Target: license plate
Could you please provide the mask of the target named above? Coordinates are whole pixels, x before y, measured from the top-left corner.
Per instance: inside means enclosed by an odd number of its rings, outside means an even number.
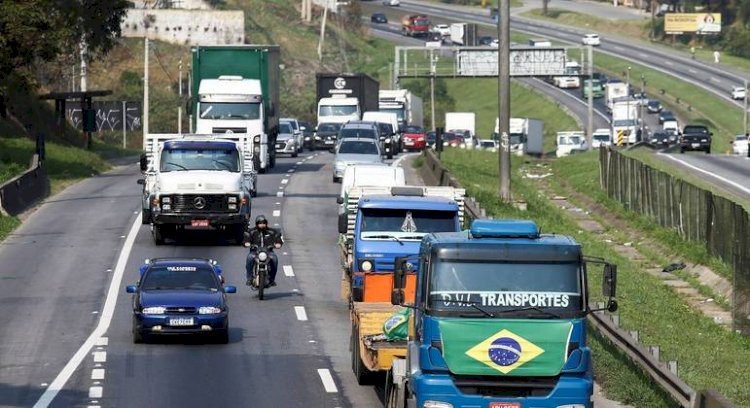
[[[698,143],[692,143],[691,147],[692,146],[694,148],[696,148],[700,146],[700,144]]]
[[[331,140],[326,140],[325,143],[327,145],[332,144],[335,142]]]
[[[194,227],[208,227],[209,225],[209,221],[207,220],[191,220],[191,226]]]
[[[172,326],[193,326],[194,324],[194,319],[192,318],[173,318],[169,319],[169,325]]]
[[[491,402],[489,406],[489,408],[520,408],[521,404],[517,402]]]
[[[405,139],[407,140],[404,140],[404,143],[408,145],[410,145],[414,144],[414,141],[409,139]]]

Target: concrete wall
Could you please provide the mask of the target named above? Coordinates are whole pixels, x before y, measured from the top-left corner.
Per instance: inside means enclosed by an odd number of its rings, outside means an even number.
[[[127,37],[137,37],[142,38],[146,36],[150,39],[163,41],[181,45],[210,45],[243,44],[245,38],[244,11],[226,11],[159,9],[130,9],[122,24],[122,36]]]

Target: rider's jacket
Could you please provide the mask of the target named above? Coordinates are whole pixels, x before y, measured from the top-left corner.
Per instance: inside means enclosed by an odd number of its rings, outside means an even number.
[[[272,228],[267,228],[262,230],[257,228],[254,228],[245,233],[244,239],[244,243],[249,243],[253,246],[257,246],[261,248],[265,248],[276,244],[283,245],[283,240],[279,232]]]

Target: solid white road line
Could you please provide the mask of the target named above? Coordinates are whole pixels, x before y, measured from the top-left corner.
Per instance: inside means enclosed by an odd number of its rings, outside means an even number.
[[[280,215],[280,210],[273,210],[272,216],[277,217],[281,216]]]
[[[99,386],[93,386],[89,388],[89,398],[102,398],[103,394],[103,387]]]
[[[286,277],[293,277],[295,276],[291,265],[283,265],[283,271]]]
[[[314,155],[309,155],[311,156],[307,156],[306,159],[306,160],[310,160],[314,158]]]
[[[301,321],[306,321],[308,320],[306,312],[304,306],[294,306],[295,313],[298,320]]]
[[[289,179],[287,178],[285,178],[281,180],[281,184],[287,184],[289,181]]]
[[[421,153],[407,153],[409,154],[405,154],[400,157],[391,164],[391,166],[396,167],[397,167],[400,165],[401,161],[405,160],[405,159],[419,154]]]
[[[91,379],[94,380],[103,380],[105,377],[105,369],[94,369],[92,370]]]
[[[750,189],[730,180],[710,172],[688,163],[682,160],[676,158],[671,155],[661,153],[657,153],[692,169],[699,172],[715,178],[740,190],[746,193],[750,194]]]
[[[331,393],[337,393],[338,391],[334,381],[330,372],[328,369],[317,369],[318,373],[323,383],[326,392]]]
[[[125,267],[136,237],[141,225],[140,218],[136,216],[124,243],[116,264],[110,285],[98,325],[89,336],[87,339],[44,392],[34,406],[34,408],[44,408],[48,406],[72,375],[97,341],[105,334],[111,322],[115,308]]]

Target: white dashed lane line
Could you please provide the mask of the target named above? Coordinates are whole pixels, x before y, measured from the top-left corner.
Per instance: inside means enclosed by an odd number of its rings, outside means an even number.
[[[91,375],[91,379],[94,380],[103,380],[105,377],[105,369],[93,369]]]
[[[304,306],[294,306],[295,313],[298,320],[301,321],[306,321],[308,320],[306,312]]]
[[[283,265],[283,271],[286,277],[292,277],[296,276],[294,274],[293,267],[290,265]]]
[[[106,362],[107,357],[107,353],[104,351],[97,351],[93,353],[94,362],[97,363],[101,363]]]
[[[304,163],[301,161],[297,161],[299,162],[294,163],[299,166],[300,165]]]
[[[99,386],[93,386],[89,388],[89,398],[102,398],[103,394],[103,387]]]
[[[284,192],[282,191],[278,191],[276,195],[278,197],[282,197],[284,196]]]
[[[317,369],[318,373],[323,383],[326,392],[331,393],[337,393],[338,391],[334,381],[330,372],[328,369]]]
[[[273,210],[272,216],[273,215],[275,217],[279,217],[280,215],[280,210]]]
[[[288,180],[290,179],[286,178],[281,180],[281,184],[286,184],[290,181]]]

